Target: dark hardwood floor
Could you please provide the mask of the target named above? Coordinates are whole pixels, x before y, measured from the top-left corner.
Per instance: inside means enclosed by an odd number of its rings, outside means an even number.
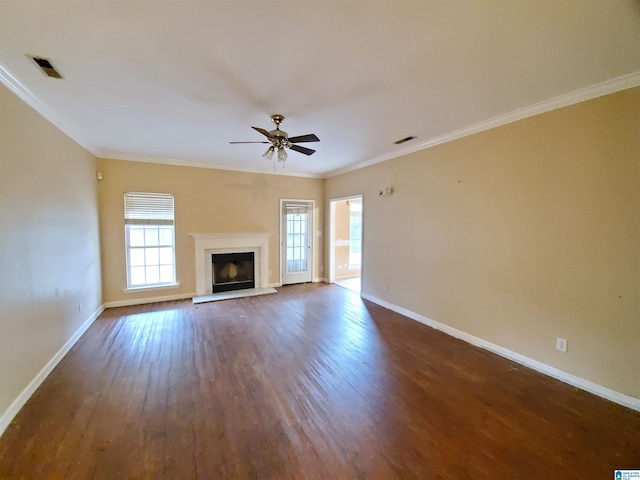
[[[615,468],[640,468],[640,414],[577,389],[455,339],[369,302],[338,286],[310,284],[280,288],[279,294],[198,305],[183,301],[106,310],[34,394],[0,439],[0,478],[43,479],[598,479],[611,479]]]

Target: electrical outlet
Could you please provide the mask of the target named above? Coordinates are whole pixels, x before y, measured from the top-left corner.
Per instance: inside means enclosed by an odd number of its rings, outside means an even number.
[[[558,337],[556,340],[556,349],[559,351],[567,353],[568,342],[567,339],[562,338]]]

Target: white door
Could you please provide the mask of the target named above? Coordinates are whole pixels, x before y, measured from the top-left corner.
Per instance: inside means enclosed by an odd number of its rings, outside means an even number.
[[[282,210],[282,256],[282,284],[312,282],[312,228],[313,202],[281,200]]]

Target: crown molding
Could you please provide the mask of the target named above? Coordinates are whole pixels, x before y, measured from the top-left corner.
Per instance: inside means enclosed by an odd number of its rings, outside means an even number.
[[[157,164],[201,168],[230,171],[271,175],[300,177],[321,179],[325,177],[318,174],[311,174],[289,171],[283,168],[264,170],[248,168],[240,168],[233,166],[222,164],[213,164],[205,160],[200,161],[194,160],[186,160],[163,157],[159,157],[110,153],[105,153],[96,156],[102,159],[147,163],[153,163]]]
[[[99,157],[99,152],[81,141],[80,137],[74,129],[67,124],[57,115],[53,109],[43,102],[22,84],[0,64],[0,83],[4,84],[6,87],[43,117],[79,145],[96,157]]]
[[[527,106],[512,111],[432,138],[404,149],[387,154],[340,169],[329,172],[323,178],[328,178],[346,173],[412,153],[491,129],[544,113],[561,108],[627,89],[640,86],[640,71],[622,76]]]
[[[320,174],[309,174],[278,169],[274,171],[238,167],[221,164],[212,164],[208,161],[183,160],[159,157],[130,155],[102,152],[80,141],[80,136],[49,107],[23,85],[0,64],[0,82],[65,134],[96,157],[106,159],[165,164],[251,173],[270,174],[308,178],[329,178],[373,165],[494,128],[557,109],[627,89],[640,86],[640,71],[609,80],[502,114],[483,121],[429,139],[409,147],[379,156],[350,166]]]
[[[79,140],[79,136],[74,133],[72,128],[68,127],[52,109],[37,97],[0,64],[0,82],[17,96],[65,134],[97,158],[138,162],[184,166],[251,173],[269,174],[310,178],[323,178],[323,175],[287,171],[281,168],[274,171],[245,168],[240,168],[222,164],[212,164],[206,161],[197,161],[160,157],[130,155],[104,152],[90,147]]]

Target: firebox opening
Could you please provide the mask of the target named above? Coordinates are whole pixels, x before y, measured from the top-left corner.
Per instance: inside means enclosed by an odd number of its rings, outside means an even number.
[[[255,288],[254,267],[254,252],[212,254],[213,288],[213,293],[244,289]]]

